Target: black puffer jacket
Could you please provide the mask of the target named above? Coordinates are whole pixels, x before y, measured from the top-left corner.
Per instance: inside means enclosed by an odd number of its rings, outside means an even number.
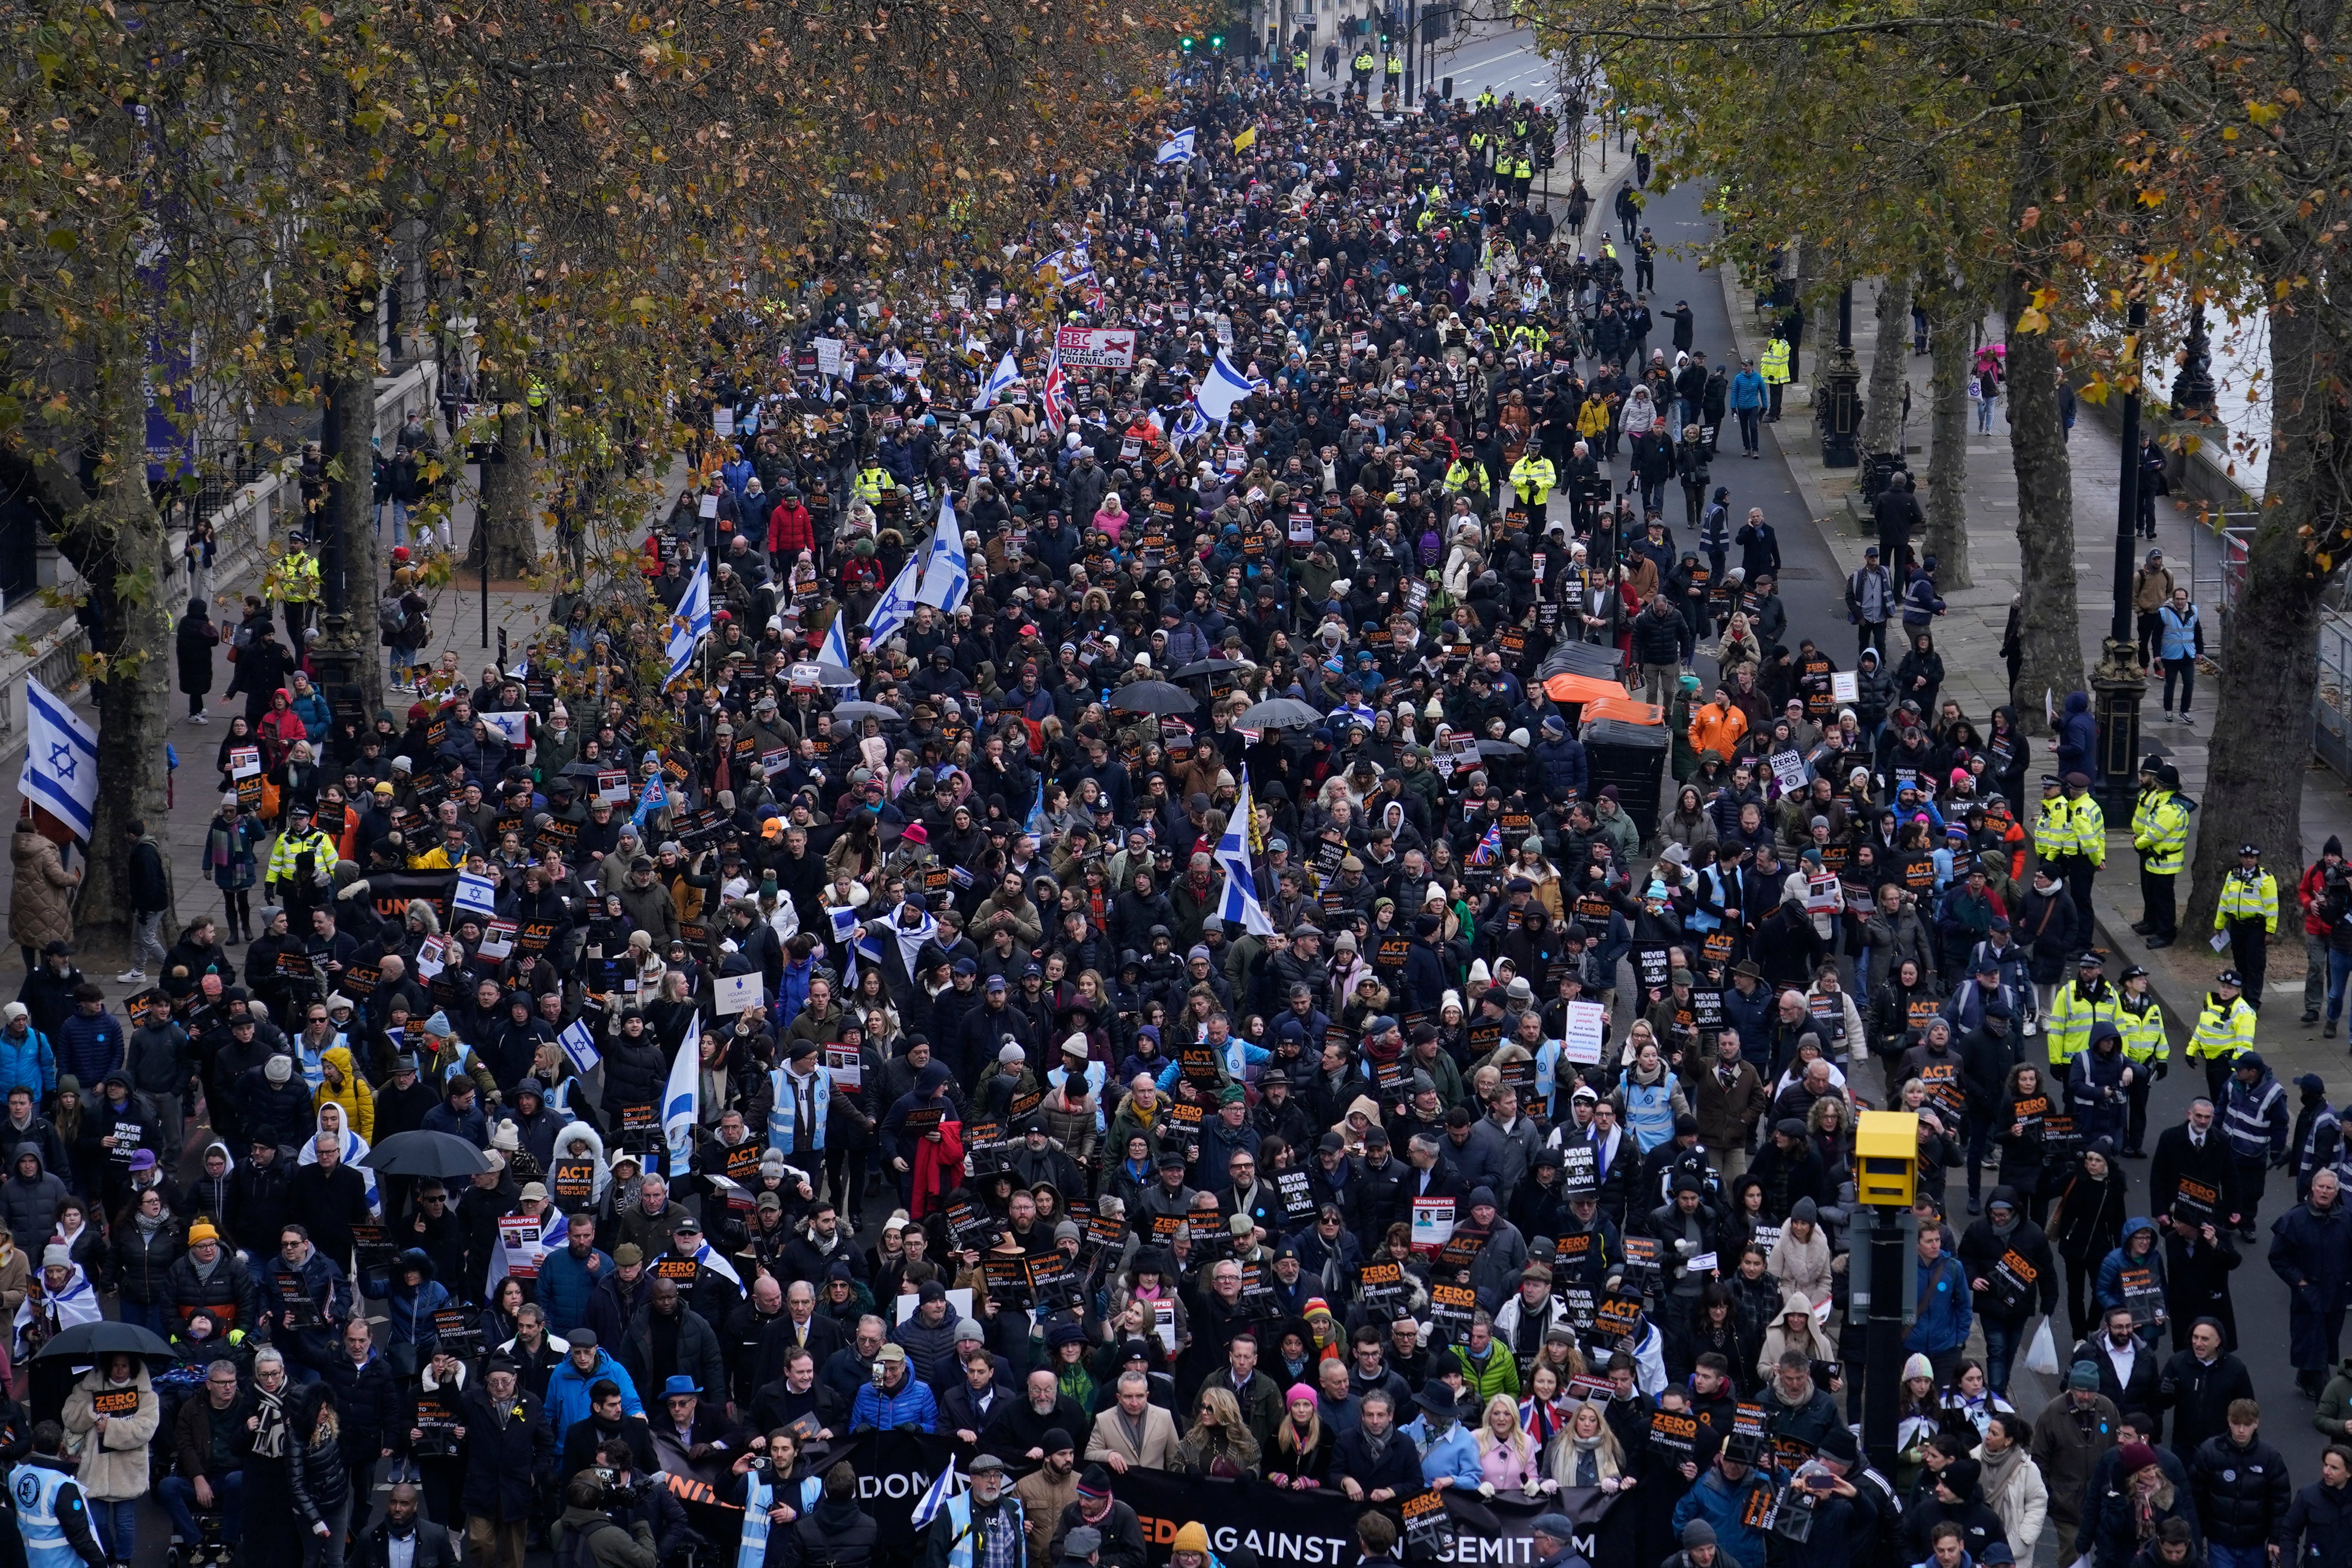
[[[625,1034],[616,1033],[604,1047],[604,1078],[600,1104],[608,1134],[618,1128],[623,1105],[657,1105],[670,1065],[656,1035],[649,1029],[632,1043]]]
[[[134,1215],[125,1215],[114,1224],[110,1247],[113,1280],[126,1300],[151,1307],[166,1299],[170,1271],[184,1248],[183,1222],[167,1211],[152,1232],[142,1229]]]
[[[287,1445],[289,1479],[295,1505],[306,1528],[329,1520],[350,1498],[350,1478],[340,1435],[318,1431],[320,1407],[330,1402],[324,1389],[314,1384],[297,1398]]]
[[[2189,1473],[2200,1525],[2210,1542],[2236,1549],[2257,1548],[2272,1541],[2294,1498],[2286,1462],[2279,1450],[2262,1440],[2258,1433],[2252,1444],[2241,1448],[2227,1433],[2207,1438],[2197,1449]]]

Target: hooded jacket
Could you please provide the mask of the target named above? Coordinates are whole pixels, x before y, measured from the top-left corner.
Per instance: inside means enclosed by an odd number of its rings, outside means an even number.
[[[331,1067],[341,1075],[341,1088],[331,1090],[324,1080],[311,1097],[314,1111],[331,1100],[342,1107],[346,1125],[372,1144],[375,1139],[373,1094],[364,1077],[358,1071],[350,1048],[337,1044],[321,1053],[321,1065]]]
[[[5,1223],[16,1247],[30,1258],[38,1258],[44,1242],[55,1226],[57,1203],[68,1194],[67,1185],[48,1167],[38,1143],[20,1142],[9,1156],[6,1181],[0,1184],[0,1223]],[[20,1161],[28,1153],[37,1163],[37,1173],[28,1180],[19,1171]]]

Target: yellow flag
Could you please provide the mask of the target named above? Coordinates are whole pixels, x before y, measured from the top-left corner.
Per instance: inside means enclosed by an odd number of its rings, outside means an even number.
[[[1234,139],[1233,147],[1235,152],[1245,152],[1255,145],[1257,135],[1256,129],[1254,125],[1246,129]]]

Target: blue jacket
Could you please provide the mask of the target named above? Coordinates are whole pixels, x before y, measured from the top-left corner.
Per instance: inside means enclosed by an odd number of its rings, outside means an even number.
[[[1906,1352],[1933,1354],[1962,1348],[1969,1339],[1971,1318],[1969,1293],[1964,1272],[1956,1258],[1942,1255],[1932,1264],[1918,1263],[1917,1317],[1903,1342]]]
[[[590,1301],[600,1280],[616,1274],[614,1260],[600,1249],[593,1251],[598,1265],[593,1272],[566,1247],[547,1253],[541,1260],[537,1287],[537,1300],[546,1312],[549,1332],[563,1338],[586,1319]]]
[[[385,1300],[392,1343],[415,1345],[432,1332],[431,1313],[453,1303],[450,1294],[439,1281],[427,1275],[413,1291],[396,1279],[390,1284]]]
[[[2192,602],[2185,616],[2177,615],[2168,603],[2158,610],[2159,625],[2159,657],[2167,660],[2191,658],[2201,650],[2202,636],[2199,608]]]
[[[331,721],[331,710],[324,696],[314,686],[307,695],[292,700],[291,710],[303,722],[308,739],[314,747],[324,742]]]
[[[60,1029],[58,1072],[75,1076],[80,1084],[86,1103],[95,1094],[105,1078],[123,1066],[126,1053],[125,1035],[121,1024],[110,1012],[103,1010],[94,1016],[85,1016],[77,1006],[65,1019]]]
[[[1548,739],[1537,744],[1534,753],[1545,797],[1555,800],[1572,795],[1581,796],[1587,787],[1590,773],[1586,751],[1580,742],[1570,734],[1555,739]]]
[[[860,1385],[852,1407],[851,1429],[914,1430],[929,1433],[936,1432],[938,1417],[937,1405],[929,1386],[913,1374],[910,1364],[908,1378],[895,1395],[887,1395],[870,1381]]]
[[[2057,751],[2060,775],[2077,771],[2092,775],[2096,752],[2095,721],[2090,710],[2090,699],[2086,692],[2077,690],[2070,693],[2065,701],[2064,715],[2060,722]]]
[[[48,1037],[27,1023],[25,1037],[14,1041],[0,1032],[0,1096],[12,1088],[22,1086],[34,1089],[36,1106],[47,1102],[56,1085],[58,1071],[55,1052]]]
[[[2122,1231],[2122,1245],[2109,1251],[2099,1265],[2094,1291],[2103,1311],[2125,1305],[2121,1275],[2126,1267],[2145,1267],[2150,1269],[2153,1282],[2161,1291],[2166,1286],[2166,1270],[2162,1247],[2154,1245],[2144,1258],[2127,1262],[2125,1249],[2136,1234],[2146,1232],[2155,1237],[2157,1228],[2147,1217],[2127,1217]]]
[[[1760,408],[1766,405],[1768,399],[1766,384],[1759,372],[1749,368],[1735,374],[1730,381],[1727,399],[1728,406],[1734,409]]]
[[[1745,1521],[1752,1513],[1759,1518],[1772,1488],[1753,1471],[1736,1485],[1727,1479],[1718,1468],[1709,1467],[1675,1504],[1672,1525],[1676,1537],[1694,1518],[1706,1521],[1715,1531],[1719,1552],[1744,1568],[1765,1568],[1766,1543],[1761,1532]]]
[[[1452,1477],[1457,1488],[1475,1489],[1482,1479],[1482,1459],[1476,1439],[1457,1420],[1444,1436],[1423,1453],[1421,1461],[1423,1481],[1433,1485],[1442,1478]],[[1426,1439],[1425,1423],[1418,1419],[1402,1430],[1412,1435],[1417,1447]]]
[[[597,1382],[610,1379],[620,1390],[625,1416],[643,1416],[645,1412],[632,1375],[610,1352],[598,1346],[596,1362],[590,1373],[581,1373],[567,1354],[551,1373],[542,1405],[559,1447],[571,1426],[590,1415],[589,1389]]]

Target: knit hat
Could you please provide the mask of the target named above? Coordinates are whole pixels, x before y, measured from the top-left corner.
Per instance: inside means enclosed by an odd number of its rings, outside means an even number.
[[[199,1220],[189,1230],[187,1239],[191,1246],[206,1241],[217,1242],[220,1238],[218,1229],[208,1221]]]
[[[1316,1390],[1302,1382],[1290,1385],[1284,1396],[1286,1405],[1302,1401],[1316,1403],[1318,1397]]]
[[[1108,1497],[1110,1492],[1110,1476],[1103,1466],[1097,1463],[1088,1465],[1076,1484],[1076,1491],[1079,1496],[1093,1499]]]
[[[2100,1374],[2095,1363],[2089,1361],[2081,1361],[2073,1363],[2069,1370],[2066,1385],[2070,1389],[2095,1391],[2100,1386]]]
[[[1211,1548],[1210,1539],[1204,1526],[1197,1521],[1189,1521],[1178,1530],[1171,1544],[1172,1551],[1207,1553]]]
[[[69,1268],[74,1267],[70,1248],[61,1242],[52,1242],[44,1248],[42,1265],[44,1268],[54,1267]]]
[[[292,1075],[293,1066],[291,1058],[282,1053],[271,1055],[265,1065],[265,1077],[269,1083],[276,1085],[283,1085],[289,1082]]]
[[[1311,1320],[1319,1314],[1326,1317],[1333,1316],[1327,1301],[1321,1297],[1308,1298],[1304,1306],[1302,1316]]]
[[[1935,1374],[1932,1363],[1927,1356],[1923,1353],[1914,1353],[1905,1361],[1901,1375],[1902,1381],[1907,1382],[1915,1378],[1926,1378],[1933,1382]]]
[[[2153,1447],[2144,1442],[2136,1442],[2121,1446],[2118,1451],[2118,1468],[2121,1474],[2128,1476],[2147,1468],[2157,1466],[2159,1461]]]
[[[1695,1518],[1687,1522],[1681,1532],[1680,1541],[1683,1548],[1685,1552],[1703,1547],[1717,1546],[1717,1534],[1705,1520]]]

